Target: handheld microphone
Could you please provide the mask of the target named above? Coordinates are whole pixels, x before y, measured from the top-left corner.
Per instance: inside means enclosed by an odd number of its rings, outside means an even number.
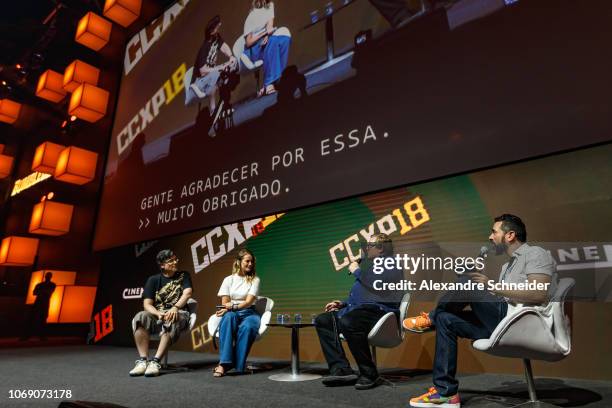
[[[354,259],[352,262],[356,262],[357,264],[361,264],[361,263],[363,259],[362,255],[360,253],[360,256]],[[350,269],[350,268],[351,267],[347,268],[348,275],[352,275],[353,273]],[[350,264],[348,265],[350,266]]]
[[[491,249],[491,246],[489,245],[485,245],[487,246],[483,246],[480,248],[480,252],[479,256],[483,258],[487,258],[488,254],[488,253]]]
[[[492,250],[491,245],[485,245],[480,248],[479,255],[480,258],[486,259],[491,248]],[[468,274],[474,271],[476,267],[474,265],[474,267],[470,269],[463,272],[459,272],[455,271],[456,275]]]

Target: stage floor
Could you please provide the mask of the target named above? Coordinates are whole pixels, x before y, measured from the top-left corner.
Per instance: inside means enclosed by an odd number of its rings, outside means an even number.
[[[25,400],[9,399],[9,390],[35,390],[39,389],[72,390],[72,400],[106,402],[128,407],[267,407],[317,407],[353,408],[358,407],[407,407],[408,398],[424,392],[431,383],[430,371],[383,370],[381,374],[389,374],[392,385],[359,392],[352,387],[326,388],[319,380],[291,383],[271,381],[267,376],[289,370],[289,362],[257,359],[248,360],[261,367],[252,374],[214,378],[211,371],[216,362],[217,355],[189,352],[171,351],[169,363],[177,363],[190,368],[184,372],[168,372],[156,378],[129,377],[128,372],[132,367],[136,354],[133,348],[93,346],[67,346],[6,349],[0,351],[0,407],[57,407],[61,400]],[[612,407],[612,382],[551,378],[537,378],[536,383],[541,400],[566,407]],[[501,407],[508,406],[485,400],[483,396],[526,398],[526,386],[521,376],[478,374],[460,376],[463,407]],[[320,364],[302,364],[306,372],[325,374],[324,366]]]

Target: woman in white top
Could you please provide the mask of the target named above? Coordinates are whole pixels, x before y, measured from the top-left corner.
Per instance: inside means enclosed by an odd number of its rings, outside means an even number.
[[[275,84],[280,78],[288,62],[289,48],[291,40],[290,32],[285,26],[278,29],[274,26],[274,4],[268,0],[252,0],[252,7],[244,25],[245,49],[244,53],[253,61],[263,60],[263,86],[258,95],[269,94],[276,92]]]
[[[255,258],[249,250],[241,248],[232,267],[232,274],[224,279],[219,290],[218,295],[224,308],[217,310],[216,315],[222,317],[219,327],[219,342],[220,360],[218,365],[214,370],[214,377],[222,377],[229,369],[234,368],[238,372],[244,372],[247,355],[258,333],[260,325],[260,317],[254,308],[255,301],[259,291],[260,279],[256,276],[255,265]]]

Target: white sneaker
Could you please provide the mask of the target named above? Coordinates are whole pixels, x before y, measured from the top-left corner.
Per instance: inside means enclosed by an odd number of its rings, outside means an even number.
[[[157,361],[153,360],[148,363],[148,365],[144,374],[147,378],[148,377],[158,376],[160,372],[161,366]]]
[[[140,360],[136,360],[135,365],[135,366],[129,373],[130,376],[141,376],[145,373],[147,369],[147,365],[148,365],[146,360],[138,359]]]

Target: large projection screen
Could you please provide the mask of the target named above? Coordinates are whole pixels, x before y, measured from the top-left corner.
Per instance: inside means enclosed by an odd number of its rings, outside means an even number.
[[[270,44],[279,48],[263,57],[261,67],[248,67],[240,43],[248,29],[251,1],[181,0],[128,41],[94,242],[98,250],[276,213],[323,202],[544,155],[610,140],[612,54],[608,53],[612,32],[608,28],[612,5],[605,1],[524,0],[505,6],[505,2],[482,1],[488,5],[499,3],[492,13],[458,26],[455,19],[461,0],[448,10],[433,11],[394,31],[368,0],[335,1],[326,12],[327,1],[277,1],[268,13],[274,16]],[[222,20],[218,35],[240,62],[237,73],[229,76],[222,87],[225,106],[218,119],[209,117],[210,95],[186,107],[186,92],[193,84],[186,80],[205,41],[206,24],[217,15]],[[258,89],[280,69],[285,68],[274,84],[278,92],[257,97]],[[220,47],[218,64],[227,61]]]

